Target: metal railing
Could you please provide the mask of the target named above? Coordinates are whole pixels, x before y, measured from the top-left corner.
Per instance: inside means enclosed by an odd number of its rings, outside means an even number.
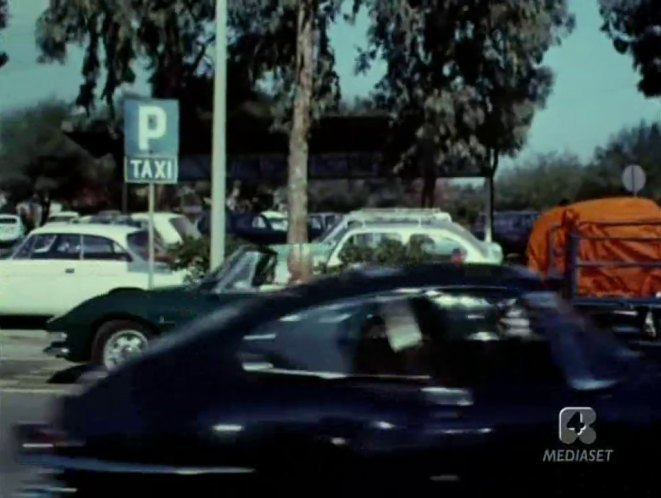
[[[622,268],[661,269],[661,258],[657,261],[605,260],[589,261],[581,260],[580,253],[581,243],[588,242],[602,242],[611,241],[651,243],[659,244],[659,251],[661,256],[661,235],[652,237],[646,236],[635,237],[629,236],[591,236],[580,233],[580,226],[594,225],[606,228],[613,227],[640,227],[647,226],[659,229],[661,234],[661,220],[657,221],[621,222],[581,222],[569,235],[569,242],[568,247],[562,248],[566,250],[565,275],[568,279],[570,299],[581,304],[598,306],[616,304],[630,307],[634,306],[661,307],[661,300],[656,295],[635,297],[623,296],[583,297],[579,295],[579,288],[581,276],[581,270],[585,268],[593,269],[598,268]],[[550,256],[556,256],[555,248],[551,242],[549,248]],[[561,227],[553,227],[557,230]]]

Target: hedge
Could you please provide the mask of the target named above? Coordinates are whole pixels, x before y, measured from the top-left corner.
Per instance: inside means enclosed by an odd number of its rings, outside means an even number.
[[[327,268],[323,263],[315,269],[315,273],[328,274],[338,273],[359,265],[393,266],[410,265],[432,262],[448,261],[448,257],[428,252],[420,242],[405,245],[398,241],[386,240],[375,248],[353,245],[346,246],[339,255],[341,264],[333,268]],[[188,239],[170,251],[171,260],[170,265],[173,270],[185,270],[188,274],[186,279],[190,282],[195,282],[202,278],[207,272],[209,268],[210,242],[208,238]],[[247,243],[238,239],[227,237],[225,255],[228,256]]]

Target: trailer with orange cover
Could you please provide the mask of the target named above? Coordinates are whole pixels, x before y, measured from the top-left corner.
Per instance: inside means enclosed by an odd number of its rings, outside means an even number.
[[[587,308],[600,308],[634,310],[640,316],[651,309],[661,310],[661,209],[656,202],[649,199],[636,197],[618,197],[585,201],[554,209],[540,216],[532,231],[527,250],[529,267],[551,280],[561,281],[563,290],[576,306]]]

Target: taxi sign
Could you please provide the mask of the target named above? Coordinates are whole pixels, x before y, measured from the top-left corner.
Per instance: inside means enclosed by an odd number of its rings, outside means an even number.
[[[150,183],[173,184],[178,182],[179,170],[178,165],[179,143],[179,103],[175,100],[149,99],[127,99],[124,104],[125,177],[125,181],[129,183]]]

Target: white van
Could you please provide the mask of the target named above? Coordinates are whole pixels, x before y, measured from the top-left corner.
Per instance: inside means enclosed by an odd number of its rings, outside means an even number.
[[[452,222],[452,218],[450,214],[439,209],[393,208],[366,208],[355,211],[353,211],[343,216],[320,237],[316,242],[334,246],[339,242],[339,238],[348,227],[361,226],[368,222],[386,222],[391,223],[395,222],[416,223],[420,224],[438,221]]]

